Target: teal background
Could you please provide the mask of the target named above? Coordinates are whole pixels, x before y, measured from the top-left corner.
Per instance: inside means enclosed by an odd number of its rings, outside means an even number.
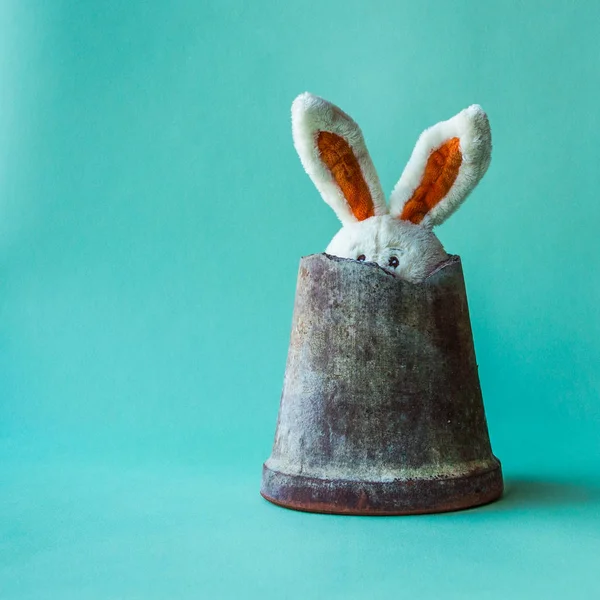
[[[599,11],[597,2],[356,1],[254,2],[231,1],[115,2],[0,0],[0,595],[1,599],[324,598],[595,598],[600,596],[600,335],[598,258]],[[393,188],[421,130],[477,101],[488,111],[493,130],[494,150],[491,169],[462,209],[437,231],[448,251],[462,255],[492,445],[504,466],[508,493],[500,503],[461,513],[405,518],[348,518],[297,513],[273,507],[259,497],[261,464],[271,450],[286,355],[299,256],[322,251],[339,225],[304,173],[291,143],[289,108],[294,96],[305,90],[324,96],[351,113],[361,125],[385,189]]]

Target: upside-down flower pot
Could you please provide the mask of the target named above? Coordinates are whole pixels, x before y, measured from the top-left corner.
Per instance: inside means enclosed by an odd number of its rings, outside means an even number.
[[[500,463],[492,454],[481,393],[460,258],[453,257],[434,271],[423,283],[415,284],[396,278],[377,266],[317,253],[301,259],[289,351],[273,450],[264,466],[261,494],[275,504],[303,511],[350,514],[383,515],[441,512],[482,505],[501,497],[503,485]]]

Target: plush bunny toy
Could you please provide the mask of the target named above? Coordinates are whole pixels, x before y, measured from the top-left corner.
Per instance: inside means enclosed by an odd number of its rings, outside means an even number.
[[[296,98],[292,106],[292,123],[294,143],[303,165],[327,204],[331,206],[343,225],[325,251],[334,256],[376,263],[390,273],[412,282],[420,282],[449,257],[431,229],[446,220],[460,205],[486,172],[491,158],[491,134],[487,117],[479,105],[472,105],[455,116],[424,131],[419,138],[409,161],[391,195],[388,209],[382,188],[358,125],[339,108],[323,99],[305,92]]]

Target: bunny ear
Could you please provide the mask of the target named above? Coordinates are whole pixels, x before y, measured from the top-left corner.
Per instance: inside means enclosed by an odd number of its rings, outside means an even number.
[[[390,215],[430,228],[443,222],[456,210],[485,174],[491,160],[491,133],[487,117],[482,108],[477,105],[472,105],[447,121],[441,122],[424,131],[419,138],[410,159],[390,197]]]
[[[305,92],[297,97],[292,105],[292,127],[294,144],[304,167],[327,204],[331,206],[343,224],[364,220],[372,216],[388,213],[382,188],[364,141],[360,128],[350,117],[334,105],[321,98]]]

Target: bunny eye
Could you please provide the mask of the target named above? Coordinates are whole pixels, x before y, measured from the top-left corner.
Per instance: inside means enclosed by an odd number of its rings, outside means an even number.
[[[399,266],[399,261],[397,257],[395,256],[391,256],[389,259],[388,265],[393,268],[395,268]]]
[[[356,260],[359,261],[364,261],[366,260],[366,256],[363,254],[362,254],[358,256]]]

